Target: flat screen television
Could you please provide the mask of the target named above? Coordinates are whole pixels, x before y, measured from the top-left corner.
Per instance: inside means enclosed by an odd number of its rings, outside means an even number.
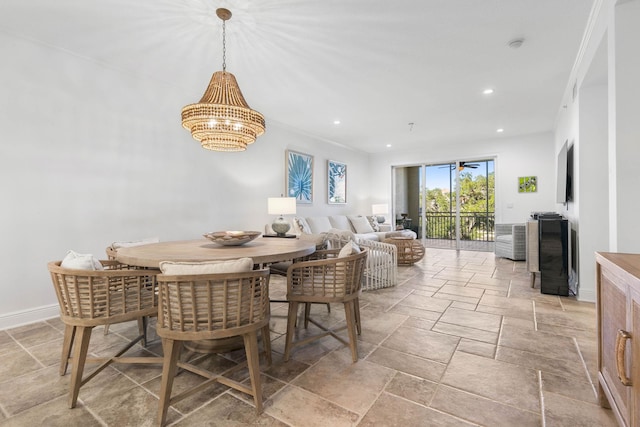
[[[557,157],[557,188],[556,201],[559,203],[566,203],[572,200],[573,151],[573,144],[570,148],[568,145],[568,141],[565,141],[560,150]]]
[[[568,147],[567,154],[567,163],[566,186],[566,201],[573,201],[573,187],[574,165],[574,154],[573,156],[575,144]]]

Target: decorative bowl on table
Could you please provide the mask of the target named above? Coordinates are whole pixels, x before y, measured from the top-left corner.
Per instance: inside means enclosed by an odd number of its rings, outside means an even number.
[[[214,242],[214,243],[226,246],[235,246],[244,244],[253,240],[262,234],[261,232],[255,231],[217,231],[204,234],[204,236]]]

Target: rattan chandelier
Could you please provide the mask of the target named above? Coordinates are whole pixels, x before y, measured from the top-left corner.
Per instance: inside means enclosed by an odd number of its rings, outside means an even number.
[[[223,22],[223,71],[218,71],[214,73],[204,94],[198,103],[185,106],[182,110],[182,126],[191,132],[193,138],[199,141],[203,148],[216,151],[242,151],[246,150],[247,145],[253,143],[257,137],[263,134],[265,130],[265,120],[262,114],[250,108],[243,96],[234,75],[226,71],[226,31],[225,24],[232,16],[230,11],[223,8],[216,9],[216,14]]]

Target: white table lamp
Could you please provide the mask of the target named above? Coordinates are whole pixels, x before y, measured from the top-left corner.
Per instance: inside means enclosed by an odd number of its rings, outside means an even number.
[[[372,207],[372,214],[377,217],[378,224],[379,223],[384,223],[385,221],[385,215],[388,214],[389,210],[388,204],[373,204]]]
[[[283,215],[296,214],[296,199],[293,197],[275,197],[273,198],[268,198],[268,214],[273,215],[279,215],[272,224],[272,228],[278,237],[285,237],[290,228],[289,222],[284,219]]]

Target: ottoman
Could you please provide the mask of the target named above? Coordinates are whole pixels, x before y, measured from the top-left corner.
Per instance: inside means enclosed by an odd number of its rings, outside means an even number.
[[[423,258],[425,254],[425,249],[419,240],[409,237],[391,237],[384,240],[384,243],[392,244],[397,247],[397,261],[398,265],[412,265]]]

